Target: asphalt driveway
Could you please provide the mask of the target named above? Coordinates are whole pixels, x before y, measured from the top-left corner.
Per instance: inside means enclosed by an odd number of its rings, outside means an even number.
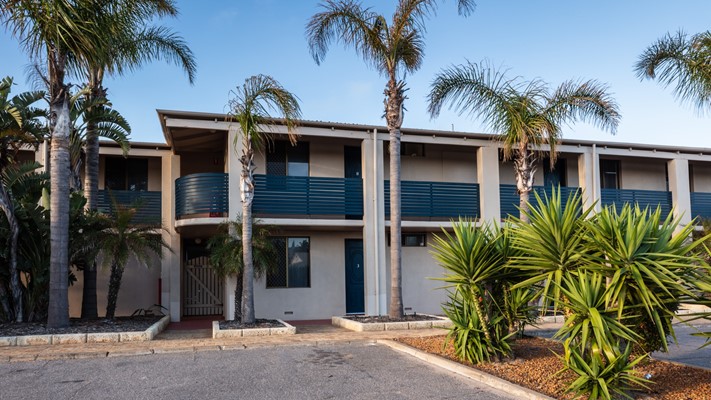
[[[381,345],[365,344],[336,344],[321,346],[293,346],[260,348],[231,351],[200,352],[143,356],[42,362],[0,363],[0,399],[73,399],[77,398],[116,399],[411,399],[512,399],[512,397],[481,384],[453,374]]]

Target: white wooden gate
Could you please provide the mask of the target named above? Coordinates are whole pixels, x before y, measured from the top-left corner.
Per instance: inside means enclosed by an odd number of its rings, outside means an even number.
[[[184,267],[185,273],[185,278],[184,282],[185,292],[183,310],[183,315],[188,316],[219,315],[223,314],[223,295],[224,287],[223,280],[209,264],[209,258],[206,256],[192,258],[187,260]]]

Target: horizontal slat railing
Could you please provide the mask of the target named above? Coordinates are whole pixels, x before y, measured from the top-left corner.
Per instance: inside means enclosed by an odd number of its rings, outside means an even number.
[[[518,208],[520,204],[520,198],[517,190],[517,186],[513,184],[502,184],[500,187],[500,206],[501,218],[506,218],[509,216],[514,216],[518,217],[520,213]],[[542,199],[546,196],[551,197],[553,186],[548,187],[540,186],[534,186],[532,192],[529,197],[529,203],[535,204],[536,199],[533,192],[537,193]],[[564,201],[572,194],[578,191],[579,187],[566,187],[560,186],[561,198]]]
[[[698,217],[704,219],[711,219],[711,193],[703,192],[691,192],[691,206],[692,218]]]
[[[137,206],[137,211],[132,222],[139,223],[161,223],[161,192],[157,191],[137,191],[115,190],[99,190],[98,195],[98,210],[105,213],[109,214],[113,213],[113,201],[122,206],[130,207]]]
[[[175,194],[176,218],[179,219],[192,215],[206,214],[211,217],[224,217],[228,216],[229,206],[229,179],[227,173],[198,173],[177,178],[175,182]]]
[[[401,181],[401,217],[410,217],[433,218],[438,219],[464,217],[474,218],[479,216],[479,185],[474,183],[439,182],[420,181]],[[390,181],[386,179],[384,187],[385,214],[390,216]]]
[[[601,189],[601,202],[602,206],[606,206],[615,204],[618,209],[627,203],[633,204],[636,203],[642,208],[649,207],[653,210],[657,208],[657,206],[661,207],[662,213],[662,218],[666,218],[671,211],[672,205],[672,197],[671,192],[667,191],[637,190],[629,189]]]
[[[303,177],[266,175],[255,175],[255,194],[253,206],[253,213],[273,215],[298,215],[349,216],[353,217],[362,216],[363,212],[363,193],[362,180],[357,178]]]

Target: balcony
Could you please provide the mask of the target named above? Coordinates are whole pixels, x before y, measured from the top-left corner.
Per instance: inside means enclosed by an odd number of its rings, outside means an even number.
[[[517,190],[517,186],[513,184],[502,184],[500,187],[500,213],[502,219],[512,216],[518,217],[520,214],[518,208],[520,204],[520,198]],[[529,202],[535,204],[536,200],[534,192],[538,194],[542,198],[551,196],[553,187],[534,186],[529,197]],[[560,186],[561,200],[564,201],[572,194],[578,191],[579,187],[566,187]]]
[[[261,216],[276,216],[291,215],[298,216],[342,218],[361,218],[363,213],[363,187],[361,178],[341,178],[307,177],[265,175],[255,175],[255,194],[253,206],[253,212]]]
[[[229,206],[229,179],[227,173],[197,173],[178,178],[175,182],[175,195],[176,219],[213,217],[214,218],[223,218],[228,216]]]
[[[479,215],[479,185],[474,183],[437,182],[419,181],[401,181],[401,216],[405,219],[427,219],[438,220],[462,217],[475,218]],[[385,180],[384,189],[385,214],[390,216],[390,187],[389,180]]]
[[[113,213],[114,201],[117,205],[128,207],[139,206],[132,222],[139,223],[161,223],[161,192],[157,191],[137,191],[115,190],[99,190],[97,206],[99,211],[108,214]]]
[[[699,192],[691,192],[691,206],[692,218],[711,219],[711,193]]]
[[[601,205],[604,206],[615,204],[618,209],[626,203],[632,204],[637,203],[642,208],[648,207],[653,210],[660,206],[662,213],[662,218],[666,218],[672,210],[672,197],[671,192],[667,191],[638,190],[624,189],[601,189]]]

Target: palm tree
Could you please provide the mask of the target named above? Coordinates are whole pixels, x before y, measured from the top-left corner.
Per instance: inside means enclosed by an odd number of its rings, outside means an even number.
[[[170,249],[169,245],[163,240],[160,232],[163,228],[158,224],[143,224],[137,225],[131,222],[142,204],[138,203],[128,206],[119,204],[113,199],[113,213],[106,217],[105,228],[98,236],[104,263],[111,268],[107,298],[106,319],[114,319],[116,307],[124,269],[130,258],[134,258],[139,264],[149,267],[153,260],[153,256],[162,257],[163,248]]]
[[[97,54],[99,50],[108,48],[108,39],[111,35],[101,31],[94,22],[82,17],[97,10],[100,0],[5,0],[0,6],[0,18],[12,32],[33,59],[47,62],[49,97],[49,123],[51,135],[50,161],[51,193],[50,232],[51,252],[50,275],[50,299],[47,326],[52,328],[69,326],[68,289],[68,259],[69,193],[69,138],[70,124],[69,113],[69,88],[65,81],[68,58],[84,59],[91,54]],[[112,3],[122,4],[121,0]]]
[[[190,83],[195,82],[196,64],[193,54],[183,39],[166,27],[156,27],[148,25],[149,21],[165,16],[177,16],[178,11],[173,0],[137,0],[116,5],[112,2],[105,2],[101,5],[103,13],[92,12],[85,17],[93,20],[105,31],[115,33],[109,37],[110,45],[74,66],[78,75],[87,82],[86,104],[96,104],[86,108],[89,113],[103,115],[106,104],[107,91],[103,84],[103,80],[106,75],[121,75],[155,59],[164,59],[182,67],[188,75]],[[84,192],[87,199],[87,210],[97,210],[98,201],[99,137],[105,137],[105,126],[90,119],[87,123],[84,140],[85,177]],[[82,300],[82,318],[97,318],[96,291],[90,288],[96,288],[96,268],[86,268],[83,273],[84,293]],[[125,131],[131,131],[126,127],[121,127]]]
[[[388,77],[384,93],[385,117],[390,137],[390,211],[391,225],[390,229],[391,247],[391,294],[389,316],[400,319],[403,315],[401,278],[401,223],[400,190],[400,129],[402,125],[406,87],[405,74],[414,72],[421,67],[424,56],[424,45],[425,20],[436,12],[437,0],[400,0],[389,24],[386,18],[368,8],[363,8],[361,4],[355,0],[327,0],[321,5],[324,10],[312,16],[307,26],[307,36],[311,54],[317,64],[322,63],[331,42],[341,42],[344,46],[353,48],[363,59],[366,63],[371,65],[381,74]],[[475,7],[473,0],[458,0],[460,14],[468,15]]]
[[[107,102],[105,98],[86,98],[83,91],[72,96],[70,112],[71,127],[70,134],[70,158],[71,178],[70,187],[75,191],[83,191],[81,172],[85,157],[90,128],[94,130],[91,134],[111,140],[119,145],[125,158],[130,150],[129,136],[131,129],[127,120]],[[88,205],[88,194],[84,193]],[[85,174],[89,173],[90,168],[86,168]]]
[[[711,106],[711,65],[708,60],[711,55],[711,30],[689,36],[681,30],[674,35],[669,33],[652,44],[643,52],[635,66],[637,76],[641,79],[656,79],[665,87],[674,85],[673,91],[678,100],[694,104],[699,110]]]
[[[563,125],[580,120],[591,123],[614,134],[619,123],[620,117],[617,104],[607,92],[607,87],[593,80],[580,82],[566,81],[551,92],[549,85],[541,80],[523,81],[519,77],[507,78],[504,72],[497,71],[487,64],[479,65],[470,62],[464,65],[450,67],[440,72],[434,79],[428,97],[430,114],[433,118],[437,116],[446,102],[461,115],[466,113],[480,118],[498,137],[503,146],[504,157],[507,161],[513,159],[517,188],[520,198],[520,217],[523,222],[528,222],[528,204],[538,157],[547,152],[553,166],[557,157],[557,146],[561,139]],[[545,145],[549,146],[549,150],[543,150]]]
[[[273,77],[262,75],[257,75],[246,79],[244,84],[236,88],[232,93],[234,97],[228,103],[230,117],[239,124],[240,134],[234,138],[235,148],[242,140],[242,153],[240,160],[242,168],[240,176],[240,188],[242,203],[242,240],[243,268],[244,274],[242,297],[242,323],[252,325],[255,321],[253,283],[254,279],[252,212],[252,206],[254,195],[254,179],[253,174],[255,167],[253,158],[255,150],[261,151],[270,137],[269,127],[275,125],[277,121],[273,120],[270,115],[270,110],[280,115],[279,122],[286,126],[289,140],[295,145],[297,138],[296,127],[297,121],[301,116],[301,110],[296,97],[284,88]],[[267,131],[263,130],[266,124]]]
[[[10,231],[9,244],[9,257],[10,287],[13,303],[13,307],[5,313],[10,312],[16,323],[24,320],[21,282],[18,270],[17,259],[18,241],[20,229],[15,213],[15,207],[9,187],[5,187],[3,177],[9,164],[14,161],[14,156],[24,146],[37,146],[44,138],[44,130],[37,118],[44,116],[44,111],[31,105],[43,98],[43,92],[25,92],[13,97],[9,98],[13,81],[9,76],[0,81],[0,208],[7,219]]]
[[[241,241],[243,224],[241,220],[232,221],[219,226],[219,233],[211,238],[208,243],[208,248],[210,252],[210,263],[220,275],[225,276],[235,274],[237,281],[235,291],[235,305],[234,320],[242,320],[242,302],[244,261]],[[272,229],[268,226],[258,224],[258,221],[252,221],[253,228],[252,241],[252,247],[254,271],[255,278],[259,278],[268,272],[276,268],[277,252],[271,239]]]
[[[76,74],[86,81],[87,87],[86,101],[91,107],[101,108],[106,106],[107,89],[103,87],[103,80],[106,75],[122,75],[135,69],[150,61],[163,59],[182,67],[187,74],[191,85],[194,81],[196,72],[196,63],[193,53],[182,38],[166,27],[148,25],[153,19],[168,16],[175,17],[179,13],[174,0],[135,0],[116,4],[109,2],[101,2],[101,12],[92,11],[85,17],[92,20],[105,31],[114,33],[108,38],[108,46],[84,59],[73,60],[72,68]],[[86,129],[85,160],[86,158],[85,193],[88,209],[96,209],[98,192],[99,137],[101,137],[100,126],[89,120]]]

